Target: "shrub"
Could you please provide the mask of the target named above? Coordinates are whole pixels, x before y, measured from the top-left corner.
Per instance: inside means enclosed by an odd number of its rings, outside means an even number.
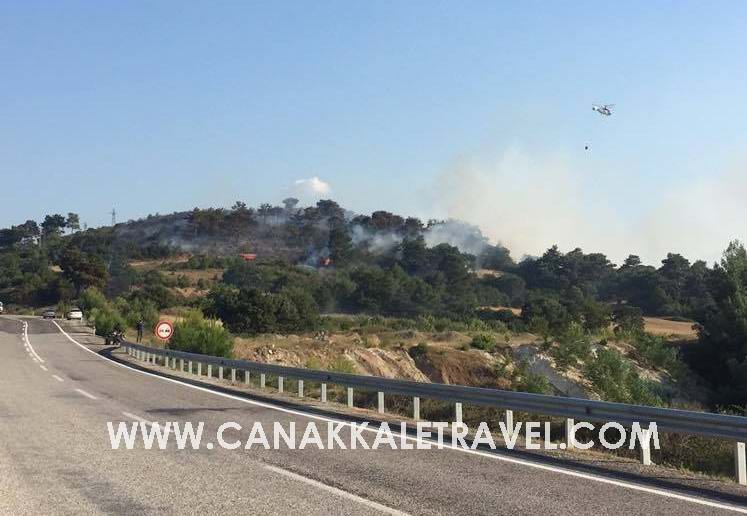
[[[135,297],[129,300],[121,297],[115,301],[115,306],[123,316],[127,323],[131,327],[136,327],[139,321],[144,321],[146,328],[153,328],[158,321],[159,313],[154,303],[145,298],[139,297]]]
[[[428,344],[422,340],[421,342],[409,349],[409,354],[412,358],[416,358],[421,357],[426,355],[428,350]]]
[[[661,405],[662,401],[654,392],[649,383],[641,379],[633,367],[616,351],[609,349],[599,349],[595,358],[588,361],[586,365],[586,376],[590,381],[595,391],[603,400],[607,401],[648,405]]]
[[[667,346],[664,337],[643,333],[638,333],[631,343],[635,349],[637,357],[645,364],[651,367],[664,369],[673,374],[677,374],[681,370],[682,364],[675,349]]]
[[[171,348],[188,352],[214,356],[230,357],[233,349],[233,339],[229,332],[215,320],[205,319],[200,311],[189,311],[183,319],[177,321],[174,326],[174,331],[169,344]]]
[[[588,336],[584,331],[582,327],[576,323],[571,323],[567,329],[558,337],[558,343],[556,347],[552,349],[551,353],[555,361],[556,365],[561,371],[565,371],[570,367],[578,365],[579,361],[584,361],[591,355],[591,344]]]
[[[254,288],[240,289],[220,285],[211,291],[208,297],[207,309],[210,315],[218,316],[233,332],[253,334],[275,332],[308,331],[318,328],[319,322],[318,308],[313,298],[308,292],[296,287],[283,289],[280,293],[269,293]]]
[[[613,314],[614,330],[616,334],[631,335],[636,335],[644,331],[644,323],[643,314],[640,308],[628,305],[622,305],[615,308]]]
[[[106,336],[115,329],[125,330],[127,324],[124,318],[117,309],[107,300],[102,292],[95,288],[91,287],[83,291],[80,297],[79,302],[80,307],[84,312],[88,320],[94,325],[97,335],[102,336]]]
[[[107,307],[109,304],[103,293],[99,290],[93,287],[90,287],[83,291],[80,296],[79,303],[82,310],[87,313],[93,309]]]
[[[107,304],[107,306],[93,308],[89,313],[88,319],[94,324],[97,336],[105,336],[112,332],[114,329],[122,330],[126,327],[126,323],[124,319],[118,311]]]
[[[495,349],[496,345],[496,341],[494,337],[488,334],[478,334],[472,338],[470,343],[470,347],[478,349],[489,352],[491,352]]]
[[[539,374],[534,373],[530,370],[527,361],[522,361],[515,368],[512,375],[512,386],[514,390],[522,392],[541,394],[550,394],[554,391],[547,378]]]
[[[342,356],[340,356],[333,361],[328,368],[329,371],[353,374],[357,373],[355,365],[348,359]]]

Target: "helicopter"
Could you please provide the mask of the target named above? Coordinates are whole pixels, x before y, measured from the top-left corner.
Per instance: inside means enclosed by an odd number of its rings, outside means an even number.
[[[601,115],[610,116],[612,115],[612,110],[611,108],[615,105],[613,104],[607,104],[599,105],[593,104],[592,106],[592,110],[597,112],[601,114]]]

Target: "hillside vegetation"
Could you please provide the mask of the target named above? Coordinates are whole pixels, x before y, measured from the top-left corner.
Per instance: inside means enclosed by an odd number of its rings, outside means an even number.
[[[490,244],[475,227],[456,221],[422,221],[382,211],[356,216],[329,199],[301,209],[295,199],[286,199],[283,206],[264,205],[255,210],[239,202],[230,209],[201,209],[80,231],[77,215],[49,215],[39,225],[32,220],[0,231],[0,298],[14,310],[81,305],[101,333],[143,322],[149,327],[163,314],[192,314],[177,322],[180,335],[210,335],[221,353],[327,367],[348,367],[362,372],[571,395],[585,395],[616,401],[655,404],[706,403],[711,406],[745,406],[747,395],[745,349],[747,321],[747,255],[741,243],[730,244],[721,263],[711,267],[670,252],[658,268],[644,264],[633,254],[618,267],[600,253],[585,253],[579,248],[563,254],[555,245],[540,256],[515,261],[506,247]],[[682,326],[691,327],[690,344],[678,345],[670,336],[682,333]],[[233,349],[222,344],[226,331],[237,337]]]

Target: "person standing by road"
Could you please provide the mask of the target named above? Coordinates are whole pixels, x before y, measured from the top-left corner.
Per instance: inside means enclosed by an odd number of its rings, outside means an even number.
[[[142,319],[138,321],[137,326],[137,342],[140,343],[143,337],[144,328],[145,324],[143,320]]]

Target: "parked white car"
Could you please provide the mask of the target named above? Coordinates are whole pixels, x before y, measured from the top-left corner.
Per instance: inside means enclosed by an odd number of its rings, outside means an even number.
[[[4,311],[4,307],[2,302],[0,302],[0,313],[1,315]]]
[[[69,320],[82,320],[83,318],[83,314],[81,310],[77,309],[73,309],[66,314],[66,318]]]

